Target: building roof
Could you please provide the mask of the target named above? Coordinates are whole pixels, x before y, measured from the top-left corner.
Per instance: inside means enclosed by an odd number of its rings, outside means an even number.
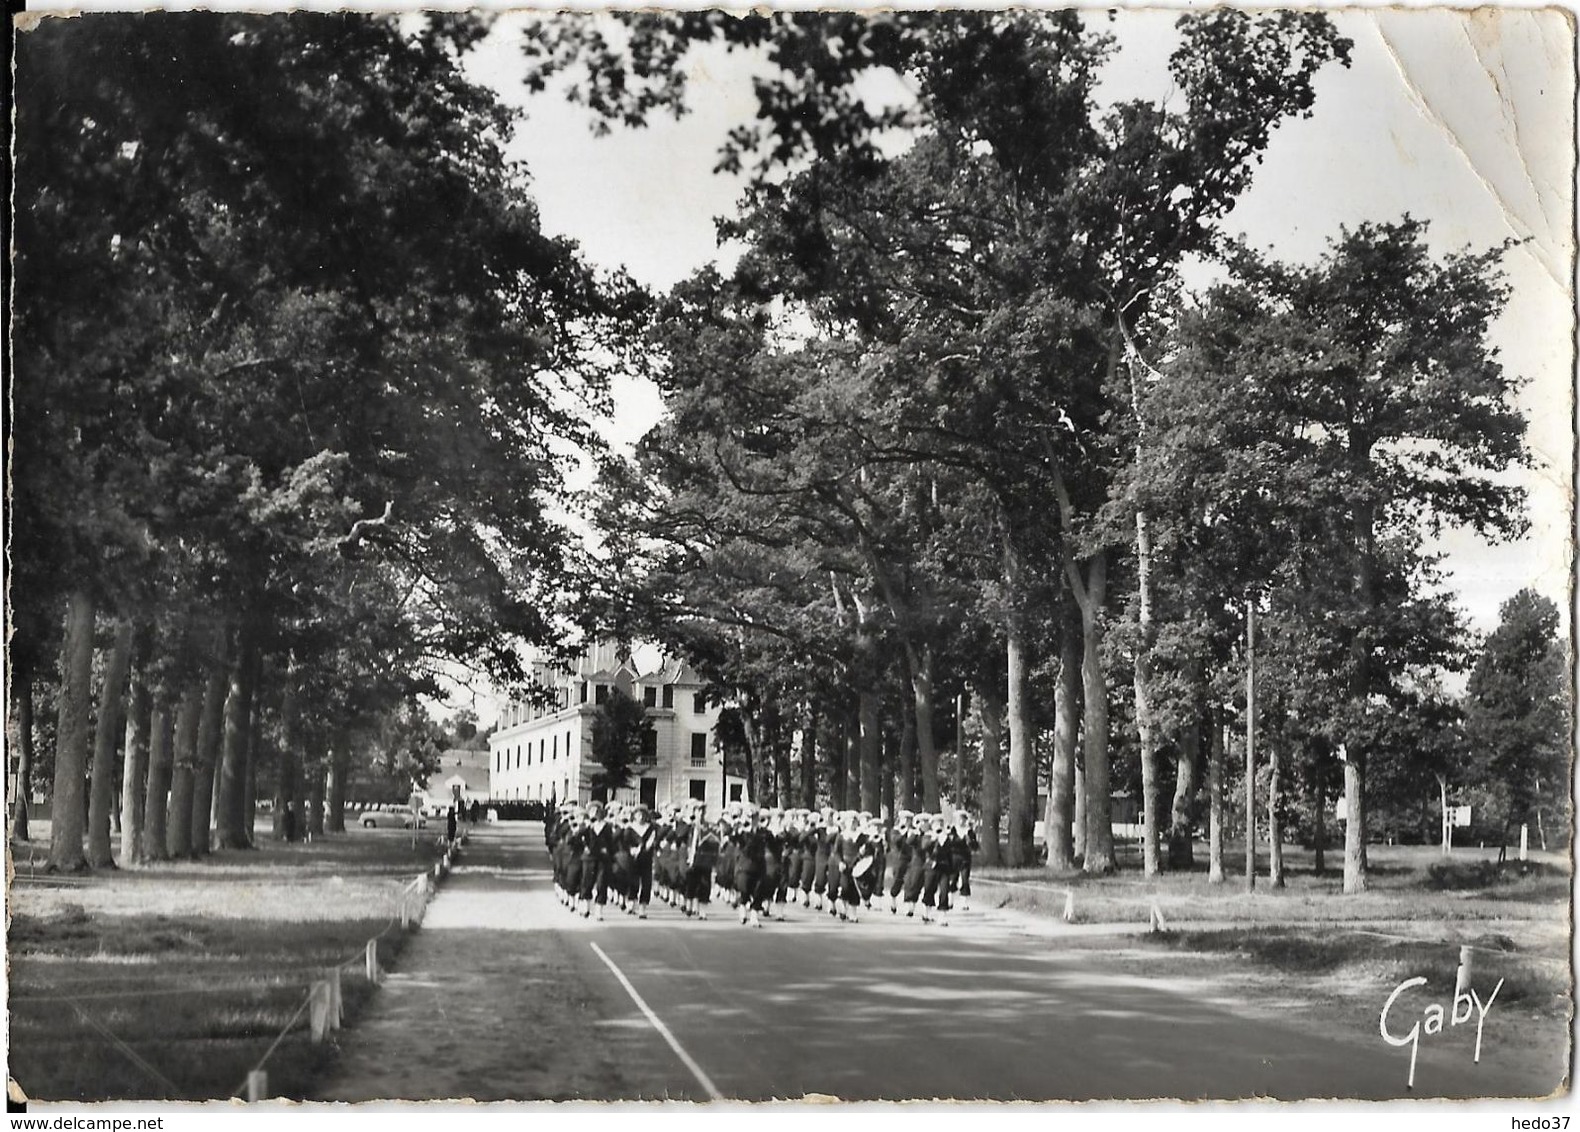
[[[689,663],[679,658],[666,658],[663,664],[656,670],[641,677],[643,683],[666,685],[684,685],[702,687],[705,683],[695,672]]]
[[[490,768],[491,756],[489,750],[457,749],[444,750],[439,768],[430,776],[429,782],[442,787],[458,776],[463,780],[465,791],[486,794],[490,787]]]

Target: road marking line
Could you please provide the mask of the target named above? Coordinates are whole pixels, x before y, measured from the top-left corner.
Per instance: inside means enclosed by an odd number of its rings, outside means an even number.
[[[591,942],[590,947],[609,968],[648,1020],[693,1075],[711,1100],[722,1101],[724,1097],[698,1063],[688,1054],[668,1028],[643,999],[625,975],[596,942]]]

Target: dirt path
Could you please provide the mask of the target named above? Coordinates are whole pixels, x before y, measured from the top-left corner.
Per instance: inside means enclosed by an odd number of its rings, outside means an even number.
[[[422,927],[408,943],[398,966],[354,1029],[341,1032],[338,1070],[315,1099],[330,1101],[379,1098],[421,1100],[572,1099],[587,1096],[684,1096],[685,1078],[651,1049],[654,1037],[644,1018],[627,1000],[611,995],[581,946],[573,946],[581,931],[554,899],[541,870],[521,868],[522,849],[542,836],[534,826],[481,828],[429,907]]]

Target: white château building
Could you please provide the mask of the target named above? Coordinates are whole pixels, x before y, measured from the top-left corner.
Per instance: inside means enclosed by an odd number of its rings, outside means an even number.
[[[591,781],[600,768],[592,757],[592,723],[598,709],[614,687],[645,705],[650,728],[640,764],[632,768],[632,786],[616,792],[615,799],[655,806],[701,798],[714,813],[726,802],[747,799],[745,779],[725,774],[721,756],[712,739],[720,708],[705,701],[703,681],[682,661],[666,661],[652,673],[640,674],[629,660],[619,659],[612,644],[601,644],[582,657],[571,672],[540,663],[533,665],[533,680],[552,694],[549,707],[513,699],[502,704],[499,722],[490,739],[490,799],[497,801],[538,800],[550,803],[570,798],[586,803],[595,796]]]

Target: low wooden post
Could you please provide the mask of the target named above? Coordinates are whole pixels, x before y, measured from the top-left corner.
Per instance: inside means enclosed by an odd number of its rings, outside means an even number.
[[[366,977],[371,984],[377,985],[379,981],[378,942],[377,938],[368,940],[365,951],[365,969]]]
[[[329,1018],[329,1026],[331,1030],[337,1030],[341,1028],[343,1020],[343,1006],[341,972],[339,966],[326,970],[326,981],[329,988],[330,1001]]]
[[[1074,909],[1073,891],[1067,891],[1063,912],[1063,920],[1068,923],[1073,923],[1075,914]]]
[[[409,929],[411,921],[410,900],[410,892],[403,892],[400,901],[399,913],[402,930]]]
[[[311,985],[309,1014],[311,1042],[319,1044],[326,1040],[330,1029],[329,1020],[331,1001],[329,983],[322,981],[316,981]]]
[[[246,1100],[251,1103],[268,1099],[267,1071],[259,1069],[248,1072],[246,1080]]]
[[[1459,963],[1456,973],[1455,995],[1456,999],[1461,995],[1468,992],[1472,981],[1473,951],[1472,946],[1461,946],[1460,950]]]

